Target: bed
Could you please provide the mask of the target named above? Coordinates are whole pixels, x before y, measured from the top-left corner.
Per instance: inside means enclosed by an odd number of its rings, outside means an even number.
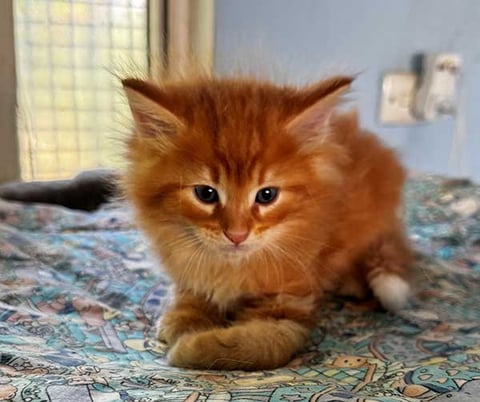
[[[318,318],[318,327],[303,352],[286,367],[272,371],[242,372],[195,371],[169,367],[165,359],[165,346],[154,339],[154,323],[160,313],[167,294],[168,280],[158,271],[145,241],[134,227],[128,207],[120,202],[107,204],[92,212],[77,211],[54,205],[0,201],[0,400],[35,401],[139,401],[252,401],[324,402],[475,401],[480,401],[480,187],[467,181],[422,176],[410,179],[405,191],[405,211],[409,234],[418,253],[419,276],[417,294],[408,307],[396,315],[385,313],[369,302],[357,303],[340,299],[329,300]]]

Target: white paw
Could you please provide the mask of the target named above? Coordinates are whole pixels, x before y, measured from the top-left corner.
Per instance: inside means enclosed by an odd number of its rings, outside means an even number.
[[[370,286],[374,294],[381,303],[384,308],[391,311],[396,311],[402,308],[406,303],[410,295],[410,284],[396,274],[381,273],[370,281]]]

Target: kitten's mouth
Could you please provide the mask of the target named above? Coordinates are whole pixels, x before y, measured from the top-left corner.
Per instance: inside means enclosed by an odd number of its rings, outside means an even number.
[[[244,244],[236,245],[230,244],[232,245],[224,245],[220,246],[220,250],[230,255],[235,255],[244,253],[252,249],[252,247],[248,245],[242,245]]]

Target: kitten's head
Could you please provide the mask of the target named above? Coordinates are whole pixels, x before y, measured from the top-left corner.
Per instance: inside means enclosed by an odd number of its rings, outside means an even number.
[[[332,114],[341,94],[347,90],[352,80],[348,77],[336,77],[305,88],[280,87],[264,82],[244,80],[209,79],[159,85],[135,79],[125,79],[123,83],[135,121],[135,131],[128,141],[129,166],[125,182],[127,194],[136,207],[141,225],[165,253],[188,249],[208,249],[221,259],[241,259],[263,251],[274,254],[297,253],[321,237],[322,225],[326,227],[336,190],[342,181],[342,167],[347,159],[343,148],[332,140]]]

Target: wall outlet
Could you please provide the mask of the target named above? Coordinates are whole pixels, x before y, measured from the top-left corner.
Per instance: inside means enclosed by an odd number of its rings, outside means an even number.
[[[413,106],[415,102],[417,79],[416,74],[408,72],[394,72],[386,74],[383,78],[380,111],[380,122],[384,124],[403,125],[413,124],[418,121],[412,113]]]

